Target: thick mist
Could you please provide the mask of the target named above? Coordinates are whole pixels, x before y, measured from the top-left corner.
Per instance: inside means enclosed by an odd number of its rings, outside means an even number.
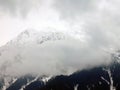
[[[14,41],[11,45],[9,41],[8,40],[8,45],[3,46],[0,50],[5,52],[1,52],[0,61],[0,70],[4,73],[6,73],[12,75],[21,75],[29,73],[39,74],[41,75],[45,74],[49,75],[64,74],[69,74],[73,72],[81,69],[95,66],[103,64],[108,64],[111,60],[111,54],[116,52],[114,51],[119,50],[120,46],[119,39],[120,41],[120,16],[119,18],[120,14],[119,12],[120,6],[119,7],[120,1],[118,0],[100,0],[102,1],[94,0],[47,0],[47,2],[40,0],[29,1],[29,0],[24,1],[24,0],[18,1],[20,0],[10,0],[12,1],[6,0],[0,0],[0,6],[3,13],[17,18],[18,18],[22,16],[23,27],[27,25],[27,27],[34,28],[41,31],[46,31],[47,33],[47,28],[43,30],[43,26],[46,27],[54,28],[56,32],[61,31],[59,32],[65,33],[66,38],[68,34],[69,38],[61,40],[52,41],[48,41],[40,45],[34,44],[34,42],[30,43],[26,46],[24,44],[19,46],[13,44],[15,43]],[[35,13],[35,11],[40,9],[40,13]],[[16,30],[12,30],[16,32],[18,31]],[[5,12],[9,12],[9,14],[7,13]],[[51,31],[52,29],[48,30]],[[36,15],[35,17],[33,16]],[[19,21],[18,24],[19,26]],[[17,34],[16,37],[17,39]]]
[[[24,46],[25,45],[16,46],[18,45],[11,44],[5,47],[2,48],[6,49],[5,48],[7,49],[1,53],[1,58],[0,56],[1,64],[1,74],[3,71],[3,74],[16,75],[22,75],[30,73],[34,74],[47,75],[67,74],[70,74],[74,72],[74,71],[81,70],[81,69],[95,66],[103,64],[108,64],[110,61],[110,55],[102,50],[98,48],[95,48],[90,46],[85,43],[84,44],[79,41],[80,40],[74,39],[68,39],[66,40],[48,41],[42,44],[41,45],[32,43]]]

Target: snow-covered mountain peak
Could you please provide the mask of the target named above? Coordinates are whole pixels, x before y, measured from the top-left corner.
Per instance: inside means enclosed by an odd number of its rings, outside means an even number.
[[[24,71],[30,71],[28,70],[29,68],[33,69],[32,67],[36,67],[34,69],[33,71],[38,72],[34,70],[36,70],[41,67],[44,69],[46,67],[41,65],[43,64],[39,63],[42,62],[44,64],[49,64],[53,65],[55,63],[51,61],[47,61],[47,59],[52,59],[53,56],[55,59],[54,52],[56,51],[48,51],[51,47],[46,46],[44,49],[42,46],[47,45],[46,42],[49,43],[50,42],[54,43],[51,45],[54,45],[57,40],[58,43],[61,39],[62,41],[66,39],[70,36],[66,34],[59,31],[52,30],[46,31],[38,31],[30,29],[28,30],[26,30],[19,34],[17,37],[10,41],[5,45],[0,48],[0,61],[1,65],[0,66],[0,71],[4,74],[2,75],[6,74],[4,75],[11,73],[9,74],[13,74],[15,73],[13,72],[17,72],[17,74],[22,74],[18,72],[20,71],[23,71],[22,67],[27,67],[25,68],[26,70]],[[44,54],[49,52],[52,52],[51,55],[46,57],[46,54]],[[18,70],[16,71],[16,67]],[[45,43],[44,45],[42,44]],[[57,62],[59,61],[54,61]],[[46,49],[47,48],[49,49]]]
[[[32,43],[41,44],[46,41],[52,41],[50,40],[56,41],[54,40],[59,40],[66,39],[64,38],[68,35],[65,35],[65,33],[58,31],[53,30],[49,31],[51,30],[47,31],[39,31],[31,29],[27,30],[26,30],[19,34],[15,39],[11,40],[12,45],[13,43],[19,45],[23,44],[21,45],[25,44],[24,45]]]

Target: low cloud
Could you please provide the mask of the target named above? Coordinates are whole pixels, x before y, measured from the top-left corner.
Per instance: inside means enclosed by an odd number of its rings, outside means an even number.
[[[99,1],[95,0],[54,0],[54,2],[51,7],[50,10],[56,11],[57,15],[58,15],[56,22],[64,21],[68,24],[63,25],[63,26],[68,27],[67,30],[62,30],[63,33],[66,32],[71,35],[72,35],[73,39],[54,41],[56,42],[47,42],[41,45],[34,45],[33,43],[27,46],[27,47],[23,45],[23,46],[18,47],[13,45],[14,46],[7,47],[7,52],[5,52],[1,53],[0,62],[4,65],[4,61],[3,60],[12,62],[7,68],[5,64],[5,69],[1,69],[7,71],[7,73],[16,74],[34,73],[45,74],[52,74],[70,73],[83,68],[94,66],[102,64],[106,64],[111,61],[111,58],[110,53],[115,53],[113,52],[120,49],[120,42],[119,44],[120,36],[120,16],[119,18],[120,14],[119,12],[120,6],[119,7],[120,1],[118,0],[103,0]],[[24,4],[22,4],[22,1],[17,0],[13,2],[11,1],[4,1],[6,0],[2,1],[1,8],[15,13],[20,10],[21,13],[21,11],[26,13],[30,10],[31,6],[33,3],[32,1],[28,3],[28,6],[26,6],[27,2],[26,0]],[[79,37],[83,36],[82,43]],[[47,9],[48,11],[47,15],[49,16],[48,13],[49,13],[49,9]],[[83,34],[77,32],[83,32]],[[18,59],[16,60],[14,62],[14,59]],[[25,5],[21,7],[21,5]],[[21,2],[21,4],[20,3],[17,2]],[[52,21],[52,19],[49,20]],[[5,56],[8,55],[7,57]],[[2,64],[1,65],[2,68]]]
[[[91,45],[81,43],[79,40],[72,38],[72,39],[53,41],[49,41],[42,44],[41,45],[32,43],[26,46],[22,45],[18,46],[14,46],[14,43],[8,46],[6,51],[2,53],[2,56],[0,57],[1,63],[1,68],[4,68],[3,66],[5,62],[6,61],[11,63],[7,66],[6,66],[4,70],[5,74],[14,75],[23,75],[29,73],[43,75],[53,75],[64,74],[68,74],[72,73],[77,70],[80,70],[84,68],[91,67],[103,64],[107,64],[111,61],[110,56],[111,55],[107,53],[99,48],[92,47]],[[7,58],[6,56],[7,54]],[[17,56],[17,60],[16,58]],[[4,58],[4,62],[3,60]]]
[[[87,40],[88,44],[89,44],[94,47],[107,48],[119,48],[120,42],[119,44],[120,36],[119,38],[120,30],[120,17],[119,19],[120,13],[119,14],[120,5],[119,7],[120,1],[118,0],[100,0],[102,1],[90,0],[57,0],[54,4],[54,8],[59,12],[61,19],[68,21],[70,23],[70,27],[81,27],[81,29],[78,28],[78,31],[82,31],[86,33]],[[74,32],[74,30],[76,28],[72,28]]]

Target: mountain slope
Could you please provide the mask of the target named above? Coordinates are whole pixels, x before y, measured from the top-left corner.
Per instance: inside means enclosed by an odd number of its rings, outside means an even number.
[[[52,59],[54,57],[50,57],[54,55],[55,51],[52,51],[52,47],[53,49],[56,43],[54,42],[63,41],[69,37],[68,35],[61,32],[55,31],[44,32],[40,31],[31,30],[27,30],[23,32],[14,39],[9,42],[5,45],[1,47],[0,48],[0,72],[1,72],[0,74],[13,74],[13,72],[16,72],[17,74],[21,74],[18,72],[19,69],[22,72],[23,69],[22,67],[27,67],[29,68],[24,68],[27,71],[31,71],[29,69],[33,67],[35,65],[37,69],[40,65],[41,65],[42,68],[44,68],[44,66],[42,66],[43,65],[39,63],[44,60],[43,64],[55,63],[53,62],[47,61],[47,57]],[[46,57],[46,54],[44,53],[48,53],[53,52],[51,56],[50,55]],[[50,49],[51,48],[51,52],[50,50],[48,51],[46,48]],[[50,47],[48,44],[50,43],[52,43]],[[25,74],[30,73],[32,72],[28,72]],[[32,71],[36,71],[34,70],[36,69],[32,70]],[[18,70],[16,71],[16,68]],[[35,59],[36,61],[34,61]],[[39,62],[37,63],[35,62]],[[39,65],[36,65],[37,64]]]
[[[81,70],[82,71],[75,72],[69,75],[62,75],[62,73],[67,72],[66,69],[72,69],[70,68],[64,68],[63,66],[65,62],[61,63],[58,59],[63,60],[66,48],[62,47],[61,43],[58,42],[66,43],[65,42],[65,40],[73,39],[73,41],[75,40],[73,36],[66,34],[68,33],[63,33],[58,31],[40,32],[32,30],[26,30],[19,35],[14,39],[9,42],[4,46],[0,47],[0,90],[120,90],[120,66],[119,61],[120,57],[119,52],[117,52],[111,56],[113,61],[107,65],[102,65],[101,63],[98,67],[94,66],[94,67]],[[54,75],[50,78],[49,75]],[[68,60],[71,58],[64,58]],[[80,58],[73,58],[74,60]],[[75,53],[75,54],[79,55],[79,53]],[[71,44],[70,48],[73,47]],[[72,52],[72,50],[68,51],[71,52]],[[56,73],[58,74],[60,75],[56,75]],[[61,46],[57,45],[60,44]],[[71,54],[72,56],[74,53]],[[63,51],[60,50],[62,49]]]
[[[51,78],[47,79],[46,77],[44,78],[44,76],[41,76],[41,78],[38,78],[32,81],[31,83],[27,84],[23,83],[24,82],[19,82],[19,80],[22,81],[24,80],[22,78],[26,79],[30,77],[28,76],[20,78],[7,89],[8,90],[18,90],[20,89],[16,89],[19,87],[18,85],[22,84],[21,87],[25,84],[24,86],[26,86],[23,88],[19,90],[119,90],[120,90],[120,66],[119,62],[115,61],[114,61],[112,62],[108,65],[101,65],[97,67],[93,67],[88,69],[84,69],[80,71],[74,72],[73,74],[69,75],[61,75],[55,76]],[[45,78],[47,80],[44,80]],[[43,77],[44,79],[42,79]],[[45,81],[47,82],[44,82]],[[17,83],[18,82],[20,83]]]
[[[66,76],[62,75],[56,77],[47,82],[47,84],[43,87],[36,89],[33,90],[120,90],[120,65],[119,63],[115,61],[116,62],[110,62],[112,63],[106,66],[103,65],[103,66],[94,67],[90,69],[86,69],[72,74],[70,76]]]
[[[38,72],[39,66],[43,68],[45,67],[39,62],[43,61],[39,59],[41,58],[43,59],[47,56],[42,55],[42,54],[47,52],[47,50],[46,49],[44,53],[44,45],[41,44],[57,41],[63,40],[67,39],[68,35],[64,33],[56,31],[55,30],[46,32],[42,31],[30,30],[25,30],[25,31],[18,35],[17,37],[10,41],[5,45],[1,47],[0,48],[0,81],[0,86],[1,90],[3,87],[4,89],[8,87],[13,83],[14,79],[14,76],[16,79],[16,76],[21,76],[30,73],[34,73],[34,71],[40,73]],[[17,79],[18,83],[20,83],[23,81],[18,81],[18,77]],[[44,64],[46,63],[47,61],[44,62]],[[18,86],[18,87],[19,88],[21,85]],[[31,68],[36,67],[33,69]],[[49,64],[50,60],[48,63]],[[42,73],[41,75],[43,75]],[[21,78],[20,80],[22,80]],[[35,60],[37,61],[34,61]],[[25,83],[25,80],[24,81]],[[24,86],[24,83],[23,84]],[[13,85],[14,87],[14,84]]]

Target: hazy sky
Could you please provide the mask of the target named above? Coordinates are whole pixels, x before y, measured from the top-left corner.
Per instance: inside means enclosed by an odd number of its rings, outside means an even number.
[[[21,32],[27,29],[31,29],[42,30],[42,28],[50,27],[60,29],[62,28],[62,30],[66,28],[67,24],[65,21],[59,19],[59,15],[55,9],[52,9],[55,7],[52,7],[52,0],[20,0],[0,0],[0,45],[2,45],[9,41],[10,40],[15,37]]]
[[[109,32],[112,33],[118,34],[119,30],[119,24],[120,20],[119,15],[120,14],[119,11],[120,7],[119,6],[120,1],[118,0],[93,0],[33,0],[0,0],[0,45],[2,45],[6,43],[8,41],[13,38],[21,32],[26,29],[33,28],[33,29],[42,30],[43,27],[52,27],[57,29],[66,30],[70,28],[74,29],[85,28],[82,30],[91,34],[89,35],[95,35],[100,32],[100,33],[104,32],[109,34]],[[99,40],[99,36],[97,36],[98,38]],[[92,32],[90,31],[93,30]],[[99,32],[98,30],[99,28]]]
[[[119,8],[120,1],[118,0],[70,0],[22,0],[0,0],[0,45],[2,45],[18,35],[18,34],[26,29],[33,28],[31,29],[41,30],[45,27],[51,27],[56,29],[57,30],[66,30],[70,31],[71,29],[74,33],[75,30],[85,32],[87,36],[90,36],[91,40],[97,44],[102,44],[100,45],[108,44],[112,44],[110,43],[117,45],[120,37],[119,36],[120,30],[119,22],[120,24],[120,19],[119,15],[120,15],[119,11],[120,7]],[[110,41],[112,40],[113,42]]]

